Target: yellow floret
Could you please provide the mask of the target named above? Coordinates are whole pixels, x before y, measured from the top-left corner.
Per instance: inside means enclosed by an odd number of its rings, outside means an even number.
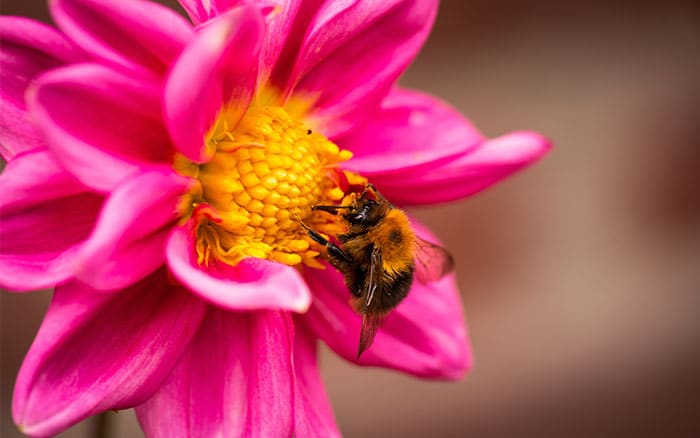
[[[339,175],[348,173],[340,170],[337,165],[353,156],[349,151],[343,150],[319,133],[310,131],[302,121],[293,119],[284,108],[275,106],[260,106],[251,108],[235,126],[231,126],[224,110],[206,141],[207,148],[216,151],[209,162],[198,165],[180,156],[175,157],[174,166],[176,170],[199,181],[196,192],[184,196],[179,208],[183,217],[188,217],[197,205],[205,205],[211,208],[211,217],[199,218],[196,248],[199,264],[208,264],[216,260],[233,265],[246,257],[264,258],[289,265],[305,265],[318,268],[323,266],[316,260],[319,253],[311,249],[310,240],[298,221],[309,216],[313,205],[337,203],[346,195],[338,185]]]

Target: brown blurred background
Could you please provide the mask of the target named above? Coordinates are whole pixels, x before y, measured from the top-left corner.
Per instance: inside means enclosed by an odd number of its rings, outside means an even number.
[[[437,231],[457,257],[459,279],[477,362],[475,370],[461,383],[439,383],[419,380],[388,371],[358,368],[345,363],[324,348],[321,366],[340,427],[347,437],[633,437],[700,437],[700,73],[700,5],[693,1],[617,1],[613,6],[598,2],[445,0],[429,43],[402,81],[404,85],[428,91],[449,100],[491,137],[516,129],[536,129],[553,139],[556,147],[544,161],[500,185],[467,201],[414,211]],[[9,416],[13,379],[47,306],[49,293],[2,296],[2,437],[19,436]],[[132,413],[108,414],[109,437],[140,436]],[[44,1],[3,1],[2,12],[48,19]],[[66,432],[63,437],[94,437],[95,421],[88,421]]]

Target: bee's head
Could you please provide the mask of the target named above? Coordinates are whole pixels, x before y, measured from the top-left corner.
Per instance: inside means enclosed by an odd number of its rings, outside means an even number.
[[[375,225],[394,207],[373,188],[370,184],[362,193],[353,192],[346,195],[340,205],[317,205],[312,207],[312,211],[323,211],[334,215],[338,215],[348,224],[353,227],[370,227]]]
[[[353,203],[351,208],[343,215],[344,219],[349,223],[353,225],[370,225],[376,222],[379,218],[375,219],[378,205],[377,201],[365,198],[358,198],[355,203]]]

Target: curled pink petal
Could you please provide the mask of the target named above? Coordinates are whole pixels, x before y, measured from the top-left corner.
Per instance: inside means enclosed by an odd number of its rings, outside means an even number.
[[[40,129],[47,137],[48,145],[62,164],[84,184],[100,191],[110,191],[126,177],[146,165],[170,162],[173,154],[168,135],[162,124],[160,104],[161,88],[156,83],[126,75],[96,64],[81,64],[49,72],[40,78],[37,87],[29,98],[30,109]]]
[[[264,35],[264,41],[261,47],[260,62],[260,70],[258,80],[258,88],[266,86],[271,73],[283,51],[294,38],[290,38],[298,13],[311,10],[315,6],[306,3],[304,11],[300,11],[304,0],[254,0],[247,3],[256,5],[265,18],[267,30]],[[208,1],[194,0],[179,0],[180,4],[190,17],[194,24],[204,23],[236,7],[245,5],[247,0],[212,0]],[[286,70],[292,67],[285,62],[281,69]]]
[[[235,124],[238,117],[242,116],[253,96],[257,79],[258,57],[264,34],[264,21],[258,9],[245,5],[220,16],[203,26],[178,59],[172,69],[167,80],[164,104],[167,128],[178,150],[190,159],[197,162],[206,161],[213,152],[205,149],[205,138],[212,126],[217,115],[224,107],[231,112],[230,123]]]
[[[292,437],[294,400],[293,355],[293,325],[289,314],[278,311],[264,311],[239,313],[210,308],[201,327],[190,346],[164,384],[148,402],[136,408],[140,424],[148,437],[166,437],[183,436],[194,437],[235,436]]]
[[[71,283],[57,288],[51,305],[34,342],[23,363],[15,387],[13,403],[13,416],[23,433],[33,436],[54,435],[73,424],[91,415],[109,409],[125,409],[141,403],[153,394],[169,373],[198,328],[206,307],[201,300],[168,282],[166,271],[162,270],[142,282],[118,293],[99,295],[80,283]]]
[[[11,44],[16,46],[34,50],[50,57],[60,63],[65,63],[78,62],[85,59],[86,55],[81,51],[67,38],[62,33],[51,27],[43,23],[28,18],[12,16],[0,16],[0,36],[2,36],[3,44]]]
[[[353,151],[353,159],[343,165],[347,168],[360,173],[372,179],[385,177],[389,174],[411,171],[418,174],[448,163],[473,150],[483,141],[483,137],[472,124],[453,108],[441,100],[419,92],[402,89],[394,89],[382,102],[381,107],[368,121],[337,140],[338,145]]]
[[[55,0],[50,3],[52,15],[59,27],[80,47],[97,58],[119,67],[134,71],[153,72],[157,74],[163,74],[193,34],[191,27],[180,15],[170,9],[151,1],[133,0],[105,1],[99,0]]]
[[[51,152],[45,149],[37,149],[21,153],[17,158],[9,163],[0,175],[0,204],[4,210],[11,209],[26,208],[40,203],[87,192],[87,188],[61,167]]]
[[[421,377],[456,379],[461,378],[471,366],[472,358],[460,301],[453,273],[432,284],[423,284],[415,280],[407,297],[386,318],[379,330],[371,347],[357,361],[356,357],[361,321],[361,317],[353,311],[348,302],[350,294],[340,272],[330,268],[323,271],[308,272],[306,278],[314,294],[314,300],[307,314],[302,317],[305,324],[337,353],[347,360],[362,365],[382,366],[395,369]],[[426,240],[437,243],[437,239],[428,233],[424,227],[414,223],[415,231]]]
[[[295,26],[300,21],[299,17],[310,11],[313,6],[309,4],[304,4],[304,0],[257,0],[265,17],[267,26],[265,34],[265,39],[261,49],[260,69],[258,80],[258,90],[274,81],[271,77],[275,69],[287,71],[291,66],[287,63],[293,59],[280,59],[285,49],[290,50],[294,41],[291,35],[295,30]]]
[[[347,131],[370,115],[373,107],[377,106],[420,49],[430,30],[437,10],[437,0],[386,0],[361,2],[324,2],[312,20],[299,52],[296,65],[288,82],[295,94],[315,99],[314,109],[309,116],[323,131],[328,137],[335,137]]]
[[[214,262],[211,266],[203,267],[199,266],[195,252],[191,224],[186,224],[173,230],[166,244],[166,260],[174,276],[201,297],[217,305],[233,310],[282,309],[298,312],[305,312],[311,302],[311,294],[303,279],[296,269],[286,265],[262,259],[252,258],[245,258],[234,267],[220,262]]]
[[[25,93],[30,83],[43,72],[81,58],[82,54],[61,34],[45,24],[19,17],[0,16],[0,86],[0,154],[7,161],[20,152],[43,146],[44,142],[28,117],[25,99]]]
[[[200,24],[218,16],[236,6],[244,5],[247,0],[178,0],[179,3],[188,15],[194,24]]]
[[[539,134],[532,132],[515,132],[490,140],[485,140],[473,150],[453,160],[440,163],[431,169],[420,172],[413,170],[391,174],[378,175],[372,179],[381,192],[398,205],[414,205],[431,204],[456,200],[475,194],[485,189],[538,160],[551,149],[551,142]]]
[[[204,1],[200,0],[177,0],[195,25],[199,25],[227,12],[236,7],[252,4],[259,6],[261,11],[267,16],[272,15],[276,16],[280,15],[287,15],[287,5],[296,10],[301,0],[208,0]],[[287,33],[285,32],[273,37],[285,41]]]
[[[107,200],[93,232],[81,248],[76,260],[76,276],[96,289],[112,290],[129,285],[145,277],[164,263],[163,247],[170,227],[178,218],[177,207],[180,197],[193,182],[189,179],[178,175],[168,169],[155,169],[135,175],[114,190]]]
[[[0,271],[0,286],[13,290],[35,290],[54,286],[70,278],[78,247],[88,235],[95,222],[104,197],[90,192],[62,168],[46,149],[20,153],[7,166],[0,177]]]
[[[317,338],[301,324],[295,324],[294,368],[296,381],[295,414],[295,426],[293,436],[304,437],[322,436],[328,438],[341,436],[336,424],[331,406],[324,387],[318,366],[317,357]]]

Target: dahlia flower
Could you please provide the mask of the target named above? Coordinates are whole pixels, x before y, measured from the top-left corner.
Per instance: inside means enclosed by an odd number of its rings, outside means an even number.
[[[313,205],[340,202],[353,185],[371,182],[396,206],[453,201],[478,192],[539,158],[550,146],[536,133],[517,132],[488,141],[451,106],[426,94],[397,87],[396,82],[427,37],[437,10],[437,0],[332,1],[270,0],[180,0],[191,22],[163,6],[140,0],[52,0],[49,7],[57,29],[19,17],[2,17],[0,148],[7,165],[0,178],[1,227],[0,285],[16,292],[55,287],[52,303],[17,376],[12,411],[20,430],[31,436],[52,435],[102,410],[134,408],[147,436],[339,436],[317,367],[316,350],[319,339],[344,358],[359,365],[387,367],[424,378],[460,378],[473,363],[454,274],[430,284],[415,282],[407,298],[387,317],[372,347],[357,360],[355,355],[361,319],[348,304],[349,293],[340,274],[323,260],[321,248],[310,240],[298,222]],[[415,231],[428,241],[436,238],[414,221]]]

